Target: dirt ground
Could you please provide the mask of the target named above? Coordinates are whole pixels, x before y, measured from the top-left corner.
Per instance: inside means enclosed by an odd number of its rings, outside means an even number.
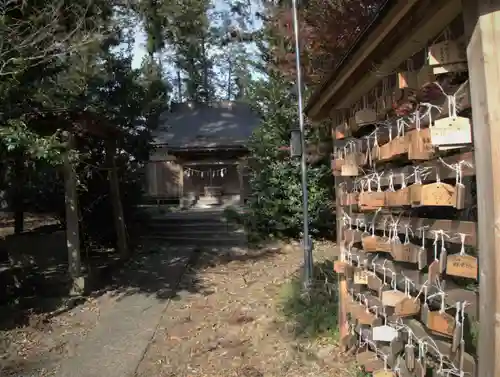
[[[48,318],[47,315],[31,315],[29,325],[13,329],[0,330],[0,377],[16,377],[33,376],[46,377],[53,376],[57,370],[57,364],[62,358],[72,356],[75,352],[75,346],[97,323],[99,319],[100,309],[105,303],[106,297],[102,297],[97,300],[89,299],[76,308]]]
[[[226,254],[202,252],[197,262],[183,278],[178,296],[171,300],[159,324],[155,335],[136,372],[136,377],[280,377],[285,375],[289,377],[314,377],[357,376],[352,361],[339,353],[335,342],[336,318],[334,277],[330,275],[333,267],[325,259],[333,254],[331,243],[320,243],[315,249],[317,271],[315,284],[309,297],[300,294],[300,268],[303,253],[295,246],[288,245],[251,251],[231,251]],[[96,298],[89,298],[75,307],[60,313],[46,313],[32,316],[26,326],[0,329],[0,377],[35,376],[47,377],[55,375],[60,361],[75,354],[75,348],[99,322],[100,316],[115,299],[111,291]]]
[[[315,376],[319,377],[356,376],[356,372],[345,356],[339,354],[335,341],[335,313],[330,311],[334,299],[328,291],[327,275],[317,273],[316,289],[322,290],[321,294],[314,294],[309,305],[307,298],[300,296],[299,269],[302,262],[302,252],[295,247],[286,247],[264,255],[244,253],[219,257],[205,252],[198,264],[204,266],[196,273],[197,285],[204,287],[201,292],[191,293],[184,291],[180,299],[171,302],[158,328],[157,332],[138,369],[137,375],[141,377],[276,377],[280,376],[297,377]],[[327,243],[316,248],[317,265],[325,265],[324,258],[332,253],[332,245]],[[193,284],[189,276],[181,283],[187,288]],[[323,302],[312,302],[320,297]],[[331,300],[325,306],[324,300]]]
[[[11,377],[37,376],[47,377],[52,375],[58,360],[74,353],[74,346],[98,323],[100,311],[110,301],[109,294],[96,298],[81,299],[75,302],[69,307],[63,305],[64,300],[54,291],[54,297],[46,297],[40,301],[47,304],[47,311],[35,304],[31,310],[28,306],[33,303],[39,304],[37,300],[30,297],[24,308],[16,309],[6,304],[0,305],[0,376]],[[24,222],[25,234],[14,237],[13,217],[9,214],[0,215],[0,238],[3,242],[3,247],[10,249],[10,260],[0,262],[0,278],[8,273],[13,263],[24,270],[34,270],[42,276],[41,280],[48,282],[52,279],[57,280],[58,275],[67,273],[65,258],[67,254],[64,230],[50,230],[40,233],[35,233],[45,227],[58,226],[58,222],[54,217],[27,213]],[[9,279],[5,279],[0,282],[12,283]],[[62,262],[57,258],[62,254]],[[34,296],[39,292],[33,291]]]

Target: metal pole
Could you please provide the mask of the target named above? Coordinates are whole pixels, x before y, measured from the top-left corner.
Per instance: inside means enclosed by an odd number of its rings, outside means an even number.
[[[312,243],[309,236],[309,230],[308,223],[309,219],[308,214],[308,198],[306,152],[305,137],[304,133],[305,129],[304,124],[302,93],[302,82],[300,58],[299,35],[298,19],[297,0],[292,0],[293,14],[295,45],[296,64],[297,76],[298,107],[299,123],[301,134],[301,144],[302,148],[301,161],[302,190],[303,200],[303,237],[302,244],[304,252],[304,258],[305,284],[310,285],[312,278],[313,261],[312,256]]]

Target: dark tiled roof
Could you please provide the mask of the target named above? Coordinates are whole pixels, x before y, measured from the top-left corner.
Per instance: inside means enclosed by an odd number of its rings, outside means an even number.
[[[233,147],[244,146],[255,129],[259,124],[260,120],[257,114],[246,104],[234,102],[221,102],[210,104],[193,104],[185,103],[172,105],[172,111],[164,114],[160,127],[154,133],[155,145],[166,145],[170,148],[177,149],[202,148]]]

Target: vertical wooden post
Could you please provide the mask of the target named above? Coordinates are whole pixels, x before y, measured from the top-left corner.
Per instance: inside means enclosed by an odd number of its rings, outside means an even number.
[[[240,199],[239,201],[241,206],[242,205],[244,204],[245,189],[244,186],[243,171],[244,167],[242,162],[243,161],[239,160],[237,166],[237,170],[239,183],[239,187]]]
[[[478,229],[479,268],[480,276],[479,303],[479,314],[480,318],[478,351],[479,365],[478,375],[482,377],[493,377],[500,376],[500,321],[500,152],[500,90],[500,64],[498,47],[500,40],[500,0],[478,0],[474,1],[464,1],[464,17],[466,21],[465,30],[471,30],[467,48],[467,55],[469,72],[471,100],[474,129],[475,163],[477,183]]]
[[[78,205],[77,182],[77,176],[69,155],[74,147],[74,137],[72,133],[66,131],[64,135],[67,144],[63,159],[63,165],[65,185],[65,201],[66,223],[66,236],[68,252],[68,265],[70,276],[74,279],[79,278],[81,274],[80,237],[79,232],[79,216]]]
[[[348,290],[347,289],[347,282],[344,275],[339,275],[339,306],[338,311],[339,329],[340,339],[342,339],[348,335],[346,323],[347,323],[347,317],[346,306]],[[336,237],[337,253],[336,258],[340,258],[340,253],[344,238],[343,233],[343,224],[341,200],[340,191],[340,186],[345,178],[336,175],[335,180],[335,190],[336,204],[335,208],[336,214]]]
[[[179,166],[180,170],[179,175],[179,206],[182,208],[184,204],[184,166],[182,161],[179,161]]]
[[[108,140],[106,143],[107,154],[106,152],[107,160],[107,165],[109,169],[108,173],[110,184],[110,191],[113,210],[113,216],[117,238],[118,249],[122,257],[126,259],[129,255],[129,252],[127,242],[127,237],[124,218],[119,186],[119,182],[115,160],[116,156],[116,144],[114,140]]]

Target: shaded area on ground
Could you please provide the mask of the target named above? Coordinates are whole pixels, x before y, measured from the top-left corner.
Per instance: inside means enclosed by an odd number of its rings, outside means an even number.
[[[177,249],[162,242],[145,239],[139,244],[133,258],[124,264],[112,250],[93,250],[89,253],[82,252],[86,269],[91,276],[93,282],[88,296],[73,301],[69,295],[70,283],[67,277],[67,255],[64,231],[56,226],[36,229],[21,235],[6,237],[4,244],[8,256],[2,278],[17,290],[4,293],[4,304],[0,311],[3,318],[0,334],[0,374],[4,376],[37,373],[49,376],[48,371],[63,359],[71,358],[76,353],[86,352],[90,360],[96,358],[106,346],[99,339],[131,346],[149,341],[155,320],[159,316],[169,299],[188,292],[206,297],[212,295],[217,288],[197,276],[206,268],[228,265],[235,261],[251,264],[270,259],[281,251],[273,247],[249,250],[239,247],[204,247],[204,257],[190,267],[186,273],[186,278],[189,283],[178,286],[175,278],[186,263],[186,255],[179,255]],[[130,337],[112,338],[113,334],[94,330],[104,328],[115,328],[114,333],[128,332]],[[123,363],[122,367],[130,368],[142,347],[138,346],[132,351],[121,351],[132,355],[129,364]],[[83,346],[75,346],[91,338],[94,345],[85,352]],[[119,360],[116,349],[108,352],[109,358]],[[134,323],[142,323],[145,330],[133,335],[137,328]],[[199,252],[189,256],[190,262],[195,262]],[[121,371],[116,366],[108,365],[112,370]],[[85,369],[83,364],[70,369]],[[14,258],[18,262],[12,274]],[[6,298],[16,299],[9,303]],[[123,318],[127,312],[130,319]]]
[[[29,324],[29,319],[34,314],[51,313],[69,300],[72,282],[68,274],[68,256],[65,230],[57,223],[33,228],[19,235],[7,235],[0,242],[1,253],[0,262],[0,329],[7,329]],[[119,259],[112,249],[95,248],[97,249],[82,251],[82,264],[85,275],[91,276],[91,280],[99,283],[90,288],[90,292],[103,288],[109,283],[108,274],[111,267],[118,264]],[[77,299],[73,304],[79,303]]]
[[[52,313],[64,307],[70,308],[82,301],[70,297],[72,282],[68,275],[68,256],[65,229],[50,217],[34,216],[26,222],[26,231],[19,235],[14,235],[12,225],[7,219],[2,219],[0,247],[0,329],[6,330],[29,324],[29,319],[34,314],[43,315]],[[136,243],[132,261],[123,262],[115,251],[97,246],[87,247],[81,251],[83,273],[87,280],[87,294],[92,298],[111,290],[118,290],[134,292],[143,292],[157,295],[158,299],[164,299],[171,296],[170,288],[166,285],[164,276],[157,276],[152,282],[149,278],[150,270],[138,266],[145,255],[152,253],[163,253],[165,260],[161,263],[172,264],[176,261],[161,247],[170,243],[168,239],[157,238],[153,241],[149,235],[166,234],[186,233],[192,238],[200,237],[189,229],[181,227],[181,221],[174,219],[161,223],[161,227],[151,228],[149,224],[159,223],[162,219],[153,219],[143,216],[137,226],[142,232],[140,240],[132,240]],[[219,258],[218,263],[222,263],[224,258],[238,258],[237,253],[239,248],[231,239],[222,247],[216,246],[219,241],[216,236],[212,243],[214,253],[225,257]],[[124,268],[136,268],[134,276],[121,279],[119,271]],[[205,217],[198,227],[204,227],[205,222],[216,215],[208,213],[200,215]],[[193,214],[181,214],[181,216],[193,217]],[[192,290],[199,289],[194,284]],[[183,244],[192,245],[191,241]]]

